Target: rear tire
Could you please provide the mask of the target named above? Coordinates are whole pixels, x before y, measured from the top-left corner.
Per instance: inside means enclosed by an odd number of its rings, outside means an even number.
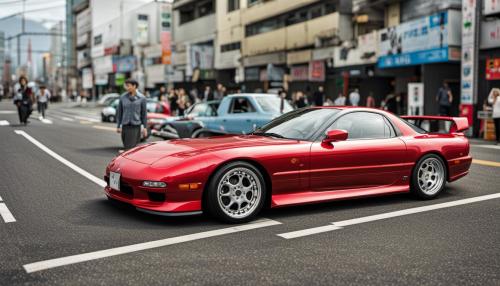
[[[412,193],[419,198],[424,199],[433,199],[441,193],[445,186],[447,178],[447,169],[442,159],[438,156],[434,154],[429,154],[422,157],[417,163],[412,173],[411,188]]]
[[[108,121],[114,123],[116,121],[115,116],[111,115],[109,116],[108,117]]]
[[[205,204],[208,213],[217,219],[229,223],[244,223],[253,220],[263,207],[266,199],[266,186],[264,178],[258,169],[248,163],[239,161],[225,165],[215,173],[209,184],[204,197],[206,201]]]

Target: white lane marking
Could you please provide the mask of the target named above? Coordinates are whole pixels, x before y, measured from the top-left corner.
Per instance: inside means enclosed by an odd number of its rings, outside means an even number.
[[[459,200],[437,204],[407,209],[375,215],[363,217],[347,220],[335,222],[330,225],[302,230],[286,233],[278,234],[281,238],[290,239],[295,238],[341,229],[347,226],[370,222],[402,216],[430,211],[440,209],[452,207],[500,198],[500,193],[493,194],[475,197]]]
[[[339,229],[342,227],[338,227],[334,225],[326,225],[324,226],[323,226],[312,228],[296,231],[286,233],[278,234],[277,235],[283,238],[287,239],[291,239],[295,238],[300,237],[316,234],[327,232]]]
[[[74,122],[75,120],[71,118],[67,117],[61,117],[62,120],[70,122]]]
[[[11,110],[0,110],[0,114],[15,114],[18,112]]]
[[[16,222],[16,220],[10,211],[7,207],[5,203],[0,203],[0,215],[6,224],[7,223]]]
[[[23,266],[27,273],[31,273],[39,271],[72,264],[114,256],[140,251],[172,245],[224,235],[250,230],[282,224],[279,222],[267,219],[252,223],[220,229],[186,235],[148,242],[125,246],[104,250],[70,256],[43,261],[27,264]]]
[[[6,120],[0,120],[0,126],[8,126],[11,124]]]
[[[20,130],[15,130],[15,133],[24,137],[36,146],[54,158],[73,170],[95,183],[102,187],[104,187],[107,185],[105,181],[93,175],[67,160],[44,145],[34,138],[29,135],[24,131]]]
[[[496,145],[472,145],[470,146],[482,148],[493,149],[500,150],[500,146]]]
[[[89,121],[94,123],[98,123],[102,121],[101,120],[94,118],[82,116],[72,116],[75,118],[80,120]]]

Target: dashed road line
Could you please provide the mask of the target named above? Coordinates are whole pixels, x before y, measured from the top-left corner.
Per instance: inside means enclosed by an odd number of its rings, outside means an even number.
[[[0,196],[0,215],[6,224],[7,223],[16,222],[16,220],[10,211],[5,203],[4,203],[2,198]]]
[[[5,120],[0,120],[0,126],[9,126],[10,125],[9,121]]]
[[[102,187],[104,187],[107,185],[105,181],[93,175],[69,161],[64,158],[50,149],[28,134],[24,131],[20,130],[15,130],[15,133],[24,137],[29,141],[42,150],[71,169],[83,176]]]
[[[486,166],[495,167],[500,167],[500,162],[490,161],[485,160],[473,159],[472,162],[474,164],[482,165]]]
[[[12,110],[0,110],[0,114],[16,114],[17,112],[18,111]]]
[[[500,198],[500,193],[493,194],[475,197],[459,200],[443,203],[430,205],[402,210],[374,215],[352,219],[342,221],[334,222],[329,225],[284,233],[278,234],[277,235],[286,239],[292,239],[312,235],[341,229],[347,226],[371,222],[381,220],[397,217],[431,211],[434,210],[452,207]]]
[[[247,224],[225,228],[208,231],[186,235],[159,240],[120,247],[104,250],[81,254],[59,258],[27,264],[23,266],[27,273],[31,273],[72,264],[94,260],[151,249],[173,245],[193,241],[230,234],[266,227],[282,224],[280,222],[267,219],[262,220]]]

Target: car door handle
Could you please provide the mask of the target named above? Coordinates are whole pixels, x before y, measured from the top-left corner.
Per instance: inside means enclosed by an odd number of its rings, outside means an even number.
[[[245,121],[250,122],[251,122],[251,119],[248,119]]]

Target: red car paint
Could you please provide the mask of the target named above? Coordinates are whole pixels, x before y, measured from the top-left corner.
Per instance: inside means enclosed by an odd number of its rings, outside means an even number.
[[[147,120],[148,128],[152,128],[156,123],[151,120],[158,119],[164,119],[170,117],[171,117],[171,112],[169,104],[165,102],[157,102],[156,105],[157,105],[156,112],[148,112],[147,115]]]
[[[127,194],[104,187],[107,196],[130,204],[141,210],[166,213],[188,213],[201,211],[203,194],[212,174],[221,166],[231,161],[241,160],[253,163],[259,168],[268,182],[268,187],[271,191],[271,207],[277,207],[385,194],[409,192],[412,170],[417,161],[425,154],[432,153],[439,154],[448,165],[448,181],[453,181],[465,176],[468,172],[472,159],[469,155],[469,142],[462,133],[441,134],[419,133],[391,113],[375,109],[341,107],[342,111],[369,111],[385,115],[400,132],[397,137],[382,139],[341,141],[331,143],[292,140],[250,135],[177,140],[158,142],[143,145],[124,153],[112,160],[106,169],[106,182],[110,171],[121,173],[123,182],[131,187],[133,194]],[[153,189],[140,186],[144,180],[159,181],[167,183],[166,189]],[[161,201],[151,200],[150,195],[158,192],[165,198]],[[457,126],[463,130],[462,121],[450,118]],[[195,188],[186,188],[192,184]]]

